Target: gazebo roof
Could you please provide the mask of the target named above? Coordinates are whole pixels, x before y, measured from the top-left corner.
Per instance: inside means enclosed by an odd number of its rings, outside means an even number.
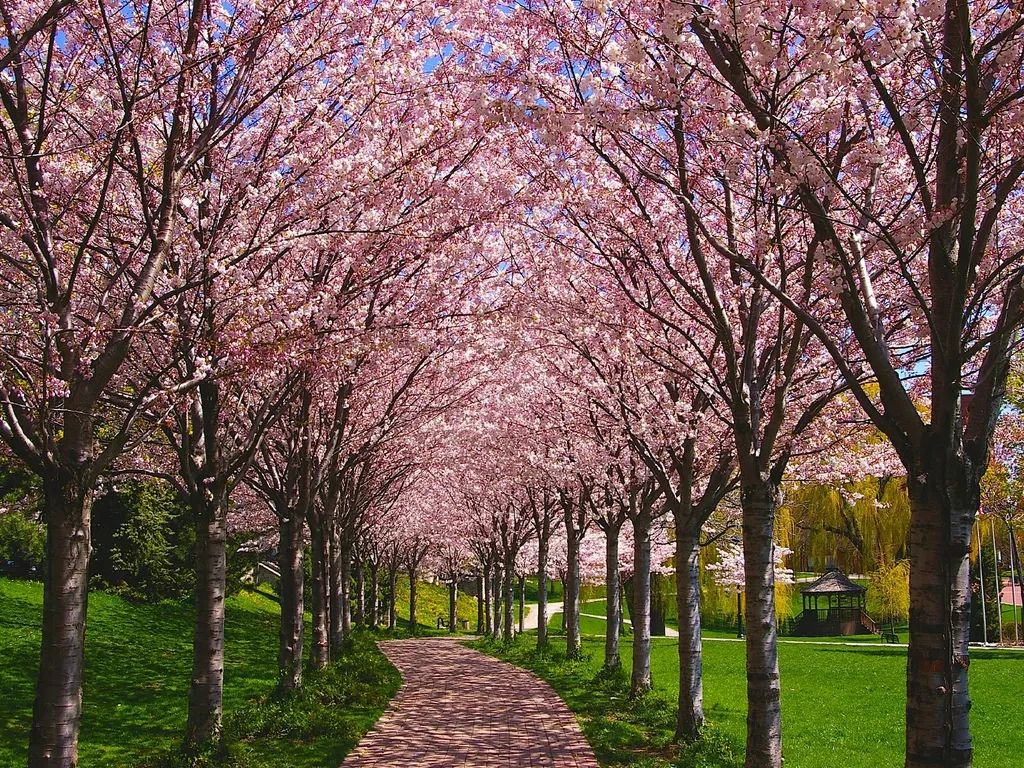
[[[866,592],[866,588],[853,582],[837,568],[831,566],[818,579],[801,589],[801,593],[814,595],[835,594],[860,594]]]

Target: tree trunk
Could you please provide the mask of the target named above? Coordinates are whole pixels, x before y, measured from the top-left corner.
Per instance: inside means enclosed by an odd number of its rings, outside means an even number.
[[[82,696],[82,677],[88,590],[88,566],[91,549],[90,517],[94,492],[65,477],[43,479],[47,555],[44,585],[41,653],[29,746],[29,768],[73,768],[77,765]]]
[[[279,592],[281,611],[279,638],[279,690],[284,693],[300,688],[302,681],[304,614],[304,581],[302,540],[303,520],[294,508],[283,509],[279,522],[279,554],[278,563],[281,576]]]
[[[484,617],[485,621],[484,632],[485,636],[490,636],[492,633],[492,621],[493,615],[491,606],[492,600],[492,567],[485,564],[483,577],[484,591]]]
[[[1021,561],[1017,539],[1017,533],[1012,523],[1007,522],[1009,537],[1009,545],[1012,557],[1012,561],[1013,567],[1016,572],[1016,580],[1017,590],[1024,596],[1024,565]],[[1024,608],[1021,604],[1021,600],[1016,601],[1017,606],[1013,615],[1015,631],[1015,641],[1019,641],[1019,633],[1018,628],[1021,623],[1018,617],[1024,613]],[[1011,588],[1012,584],[1013,579],[1011,579]]]
[[[389,567],[388,604],[388,629],[393,632],[397,627],[397,566]]]
[[[537,613],[538,627],[537,649],[546,648],[548,644],[547,612],[548,606],[547,594],[548,584],[546,571],[547,567],[549,542],[547,538],[541,538],[538,542],[538,571],[537,575],[538,597]]]
[[[675,736],[677,740],[692,740],[697,738],[704,723],[702,683],[702,650],[700,604],[699,561],[699,528],[695,531],[684,525],[682,520],[676,519],[675,571],[677,593],[676,597],[679,629],[679,688],[676,730]]]
[[[418,633],[417,616],[417,584],[416,579],[417,573],[415,567],[411,566],[407,570],[409,581],[409,615],[410,633],[414,635]]]
[[[453,633],[456,631],[457,617],[457,609],[458,585],[457,576],[453,575],[449,584],[449,633]]]
[[[617,575],[619,586],[619,632],[620,637],[626,635],[625,612],[625,608],[628,604],[628,598],[631,593],[626,590],[624,581],[620,570]]]
[[[970,624],[970,595],[969,552],[971,531],[978,507],[978,494],[969,492],[963,468],[939,458],[923,472],[911,473],[907,480],[912,513],[910,536],[910,629],[907,673],[906,742],[906,768],[924,768],[928,766],[968,767],[972,763],[972,745],[969,720],[970,701],[968,691],[968,648]]]
[[[514,557],[508,557],[505,564],[502,584],[504,603],[504,617],[503,637],[506,642],[511,642],[514,638],[515,634],[514,593]]]
[[[748,706],[745,768],[780,768],[782,758],[780,684],[775,616],[773,531],[779,489],[766,480],[744,483],[741,500],[743,513],[742,532],[744,550],[747,696]]]
[[[492,631],[492,637],[498,640],[501,636],[502,625],[501,618],[501,608],[502,604],[501,583],[502,580],[501,569],[496,563],[492,570],[492,583],[491,594],[492,610],[493,614],[491,627]]]
[[[202,488],[197,492],[202,496],[192,502],[196,515],[196,611],[193,642],[193,665],[189,696],[186,744],[196,746],[211,743],[220,737],[223,701],[225,596],[226,590],[226,545],[227,541],[226,512],[227,502],[223,488]]]
[[[621,664],[619,637],[619,628],[622,608],[619,599],[619,541],[620,527],[610,525],[606,531],[606,615],[605,640],[605,655],[604,666],[606,670],[620,670]]]
[[[342,596],[343,590],[343,580],[341,544],[337,523],[331,523],[329,530],[329,566],[328,570],[329,580],[328,588],[329,604],[328,614],[330,622],[329,643],[331,660],[339,658],[344,641],[343,602]]]
[[[650,617],[651,613],[651,543],[650,539],[651,519],[650,511],[645,509],[640,511],[633,520],[634,534],[634,573],[633,577],[634,595],[631,617],[633,632],[632,659],[632,669],[630,687],[630,695],[635,697],[643,694],[651,689],[650,649],[651,645]]]
[[[375,560],[370,565],[370,586],[368,622],[371,629],[376,630],[379,625],[379,562]]]
[[[356,592],[355,609],[355,624],[358,626],[364,626],[366,622],[365,587],[366,588],[364,564],[361,558],[357,556],[353,561],[352,566],[355,572],[355,588]]]
[[[482,573],[477,573],[477,623],[476,634],[483,634],[485,626],[484,605],[484,578]]]
[[[564,587],[563,608],[563,613],[565,620],[566,644],[567,657],[571,659],[578,659],[581,654],[581,638],[579,617],[580,609],[580,578],[579,539],[575,532],[571,531],[567,523],[567,569]]]
[[[330,579],[327,571],[329,559],[326,549],[327,542],[322,529],[317,520],[310,518],[312,573],[312,619],[313,641],[311,652],[311,667],[318,670],[325,668],[329,661],[329,637],[328,598],[327,591]]]
[[[518,579],[518,629],[520,634],[524,633],[525,629],[525,575],[520,575]]]
[[[352,546],[343,532],[340,537],[339,556],[339,565],[340,583],[339,606],[341,625],[341,642],[338,647],[340,651],[351,636],[352,628],[351,574],[352,564]]]

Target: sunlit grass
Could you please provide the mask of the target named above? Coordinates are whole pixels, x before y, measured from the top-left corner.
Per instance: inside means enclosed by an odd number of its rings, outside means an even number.
[[[89,596],[83,716],[80,745],[80,768],[133,768],[175,747],[183,735],[191,660],[192,611],[190,605],[172,602],[149,605],[130,604],[115,596],[96,591]],[[39,583],[0,580],[0,685],[5,693],[0,699],[0,766],[18,766],[26,763],[34,681],[39,654],[42,589]],[[227,718],[272,692],[277,680],[277,636],[280,612],[276,603],[264,596],[244,592],[227,600],[225,659],[225,710]],[[372,725],[391,693],[347,713],[339,711],[339,718],[348,718],[352,726],[339,730],[339,736],[302,740],[253,738],[248,751],[263,762],[290,768],[318,768],[340,762],[340,755],[354,744],[353,733],[361,733]],[[388,684],[397,687],[397,672]]]
[[[781,643],[779,649],[782,684],[784,750],[787,768],[874,768],[903,764],[906,649],[893,646]],[[612,699],[601,705],[601,689],[593,683],[603,661],[603,641],[600,636],[584,637],[584,661],[578,664],[554,663],[528,653],[536,638],[529,634],[519,639],[512,660],[536,670],[549,681],[581,717],[604,766],[637,765],[627,757],[651,744],[653,766],[670,738],[671,714],[678,691],[678,661],[676,641],[664,638],[653,639],[652,670],[656,696],[670,712],[660,727],[655,717],[638,730],[632,721],[622,722]],[[971,671],[972,713],[976,768],[1016,768],[1024,755],[1024,737],[1015,725],[1024,719],[1024,653],[1010,650],[973,650]],[[745,737],[745,645],[727,637],[709,637],[704,644],[704,692],[706,713],[718,731],[740,751]],[[625,635],[620,651],[627,673],[630,665],[631,640]],[[553,637],[552,648],[561,649],[561,637]],[[561,624],[552,618],[552,629]]]

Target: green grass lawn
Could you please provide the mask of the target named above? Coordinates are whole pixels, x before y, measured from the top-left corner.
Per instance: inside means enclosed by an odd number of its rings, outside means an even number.
[[[784,749],[787,768],[875,768],[902,765],[905,656],[904,648],[779,644],[782,684]],[[536,666],[536,658],[523,655],[512,660],[532,667],[549,680],[575,711],[583,714],[584,726],[604,765],[642,765],[636,752],[665,757],[672,717],[657,715],[658,709],[672,710],[678,693],[677,644],[672,640],[655,638],[651,657],[656,701],[645,705],[659,725],[645,732],[619,697],[620,707],[602,705],[591,682],[602,666],[603,648],[601,638],[584,638],[585,661],[565,675],[565,663]],[[1024,716],[1024,652],[991,650],[974,652],[971,665],[972,709],[976,768],[1016,768],[1024,752],[1024,739],[1018,726]],[[744,643],[709,637],[704,648],[704,689],[706,714],[715,727],[740,753],[745,733]],[[630,665],[631,643],[628,636],[621,639],[623,664]],[[519,640],[527,648],[534,638],[528,635]],[[649,765],[664,765],[655,759]]]
[[[90,593],[80,755],[81,768],[133,768],[174,747],[183,734],[190,667],[192,610],[187,604],[168,602],[152,605],[135,605],[103,592]],[[248,749],[259,762],[293,768],[311,768],[339,764],[341,757],[375,721],[398,684],[398,674],[368,642],[358,652],[373,656],[372,662],[359,662],[373,674],[341,669],[344,679],[325,680],[321,688],[336,697],[339,687],[345,690],[345,706],[335,706],[336,721],[318,726],[323,738],[254,738]],[[42,588],[38,583],[0,579],[0,689],[0,766],[17,766],[25,763],[40,639]],[[227,600],[225,668],[225,716],[245,708],[250,714],[272,709],[250,703],[268,695],[275,688],[279,611],[276,603],[265,596],[244,592]]]
[[[417,592],[417,624],[425,628],[436,628],[438,616],[447,620],[449,612],[449,600],[448,587],[443,584],[434,584],[419,581]],[[457,599],[456,615],[459,619],[469,621],[469,631],[476,630],[477,602],[475,597],[460,592]],[[397,600],[396,609],[400,619],[408,621],[409,613],[409,577],[400,577],[396,585]]]

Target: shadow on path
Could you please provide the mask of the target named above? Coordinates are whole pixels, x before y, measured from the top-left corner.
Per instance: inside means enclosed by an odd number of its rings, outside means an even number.
[[[404,682],[388,710],[342,764],[344,768],[454,768],[595,768],[599,767],[571,712],[548,684],[528,672],[492,658],[444,637],[382,642],[380,648],[400,671]]]

